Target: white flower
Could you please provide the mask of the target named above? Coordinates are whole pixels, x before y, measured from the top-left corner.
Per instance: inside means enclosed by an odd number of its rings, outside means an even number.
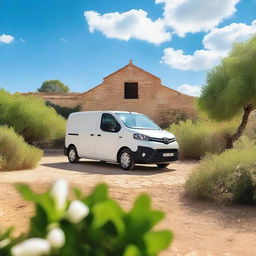
[[[69,221],[73,223],[77,223],[79,222],[89,214],[89,208],[82,202],[77,200],[73,200],[75,201],[72,201],[67,211],[67,217]]]
[[[53,199],[55,202],[56,206],[58,210],[64,210],[65,206],[66,206],[66,202],[68,191],[68,186],[67,182],[63,179],[60,179],[55,182],[50,191],[50,194]]]
[[[11,249],[11,254],[14,256],[36,256],[47,255],[49,254],[51,249],[50,246],[49,242],[47,240],[39,238],[32,238],[24,241],[19,244],[18,244]]]
[[[55,228],[51,230],[50,231],[47,236],[47,239],[51,246],[53,248],[57,249],[63,247],[63,246],[65,243],[65,235],[63,231],[61,231],[63,230],[59,228]]]

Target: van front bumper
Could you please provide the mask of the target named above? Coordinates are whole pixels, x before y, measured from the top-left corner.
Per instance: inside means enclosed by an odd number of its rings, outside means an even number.
[[[147,164],[167,163],[174,162],[172,161],[177,161],[179,158],[179,154],[178,149],[153,149],[149,147],[138,146],[138,148],[136,152],[133,152],[133,156],[136,163]],[[169,153],[170,154],[172,154],[172,156],[168,156]],[[165,156],[166,154],[167,154],[167,156]]]

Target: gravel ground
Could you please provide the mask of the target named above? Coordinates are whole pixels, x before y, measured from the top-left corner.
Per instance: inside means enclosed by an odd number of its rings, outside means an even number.
[[[55,150],[51,150],[46,152],[39,166],[33,170],[29,170],[8,172],[0,171],[0,224],[5,227],[15,225],[17,234],[26,230],[28,226],[28,217],[33,215],[33,209],[29,203],[25,202],[13,188],[13,184],[19,182],[28,183],[37,191],[42,191],[49,187],[52,182],[58,178],[64,178],[70,182],[71,186],[78,186],[85,192],[91,190],[93,186],[101,182],[109,183],[111,195],[117,200],[127,209],[131,207],[131,203],[138,194],[142,192],[148,192],[152,197],[154,207],[166,211],[166,218],[158,227],[173,229],[175,236],[175,240],[170,249],[162,253],[163,256],[256,256],[256,211],[255,207],[242,206],[220,206],[207,202],[202,202],[189,199],[184,195],[184,183],[189,173],[196,167],[198,163],[190,161],[182,162],[182,161],[171,164],[168,169],[160,170],[153,166],[138,166],[132,171],[123,171],[116,165],[94,161],[84,160],[76,165],[72,165],[67,162],[67,158],[63,156],[61,151]]]

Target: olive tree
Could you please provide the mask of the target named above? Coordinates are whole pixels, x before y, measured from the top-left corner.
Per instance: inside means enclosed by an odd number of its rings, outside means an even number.
[[[249,119],[250,114],[255,110],[256,106],[256,36],[243,43],[235,44],[228,57],[224,58],[220,64],[207,73],[207,82],[198,101],[199,110],[200,109],[208,113],[210,118],[219,121],[229,120],[242,113],[242,119],[240,124],[235,133],[230,136],[227,141],[227,148],[232,148],[234,142],[243,134]]]
[[[46,80],[48,81],[44,81],[41,86],[38,90],[38,92],[55,92],[53,93],[60,92],[68,92],[70,90],[68,86],[65,85],[65,84],[58,80]]]

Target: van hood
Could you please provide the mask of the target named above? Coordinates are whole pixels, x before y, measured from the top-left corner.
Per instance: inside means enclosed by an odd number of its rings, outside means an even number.
[[[134,132],[135,133],[137,133],[149,136],[149,137],[158,138],[163,138],[165,137],[171,139],[175,138],[175,136],[171,133],[164,130],[150,130],[144,129],[146,130],[142,129],[132,129],[130,130]]]

